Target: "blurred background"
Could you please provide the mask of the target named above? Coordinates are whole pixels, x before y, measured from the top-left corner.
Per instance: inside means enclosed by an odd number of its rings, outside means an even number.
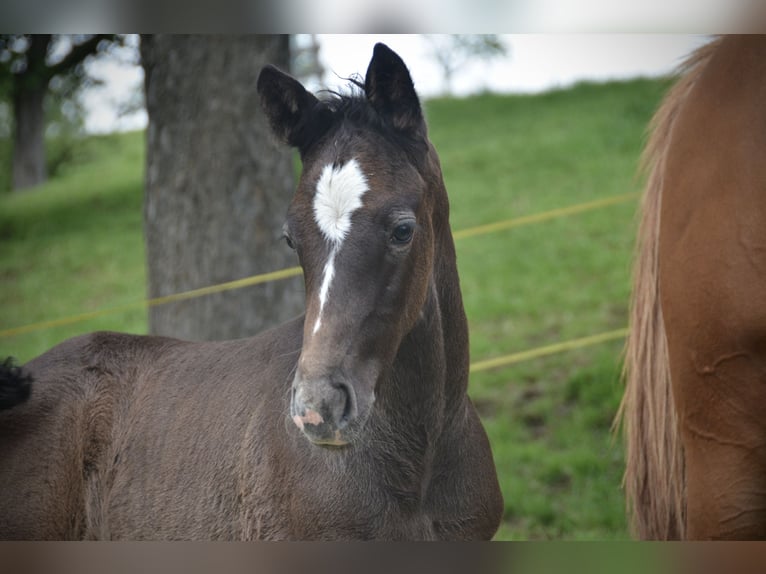
[[[312,90],[343,85],[343,78],[364,73],[375,41],[387,42],[394,46],[413,72],[419,93],[424,98],[446,95],[463,96],[484,92],[505,93],[533,93],[569,86],[579,81],[602,81],[642,76],[655,77],[670,73],[685,55],[709,38],[702,34],[509,34],[486,36],[431,34],[387,35],[361,35],[298,34],[291,39],[293,50],[293,70]],[[125,36],[125,48],[89,60],[85,66],[91,82],[78,94],[84,115],[84,130],[89,133],[104,133],[142,129],[146,124],[146,115],[143,105],[143,72],[138,59],[138,36]]]
[[[280,228],[301,165],[293,153],[272,141],[253,89],[260,66],[270,62],[290,71],[313,90],[345,88],[349,76],[365,73],[375,42],[384,41],[406,60],[424,104],[431,139],[439,152],[451,203],[451,218],[471,336],[472,377],[469,390],[490,436],[505,498],[505,516],[497,539],[627,539],[621,487],[622,446],[609,430],[621,395],[621,349],[626,323],[636,211],[642,182],[637,167],[648,124],[683,57],[710,39],[703,35],[431,35],[303,35],[288,36],[0,35],[0,306],[0,353],[25,361],[70,336],[100,329],[212,339],[246,336],[302,312],[303,288],[293,253],[280,241]]]

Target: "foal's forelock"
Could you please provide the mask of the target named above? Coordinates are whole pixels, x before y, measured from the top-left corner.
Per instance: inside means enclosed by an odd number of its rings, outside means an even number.
[[[356,159],[352,159],[343,165],[329,164],[324,167],[317,183],[313,204],[314,219],[323,237],[330,245],[330,253],[324,266],[322,280],[318,296],[319,300],[319,310],[311,333],[316,334],[321,327],[322,313],[330,294],[332,282],[335,276],[335,259],[351,229],[351,215],[362,206],[362,197],[369,189],[367,180]]]

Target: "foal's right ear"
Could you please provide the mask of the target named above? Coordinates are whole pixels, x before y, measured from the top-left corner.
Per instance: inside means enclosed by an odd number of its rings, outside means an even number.
[[[316,132],[321,129],[322,117],[326,117],[329,111],[315,96],[307,91],[299,81],[271,65],[266,65],[260,73],[257,82],[257,91],[273,132],[280,140],[298,149],[303,153],[319,134]]]

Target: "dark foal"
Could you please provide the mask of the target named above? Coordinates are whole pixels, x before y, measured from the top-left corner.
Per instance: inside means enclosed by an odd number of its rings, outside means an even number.
[[[200,343],[100,332],[68,340],[23,367],[34,378],[30,399],[0,413],[0,534],[1,538],[58,539],[491,539],[500,523],[503,505],[487,436],[466,393],[469,366],[467,325],[460,292],[445,189],[436,152],[429,142],[419,102],[406,66],[394,52],[378,44],[359,94],[319,101],[291,77],[270,66],[261,71],[257,91],[276,135],[300,151],[304,169],[285,223],[286,242],[296,250],[304,271],[307,304],[305,316],[249,339]]]

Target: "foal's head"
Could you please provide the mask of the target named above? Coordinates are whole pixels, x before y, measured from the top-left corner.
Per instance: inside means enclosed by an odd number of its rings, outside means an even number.
[[[427,140],[425,123],[409,72],[400,57],[382,44],[377,44],[363,85],[358,83],[358,94],[321,101],[306,91],[298,81],[270,66],[261,71],[257,88],[274,133],[300,151],[304,168],[283,229],[286,242],[296,251],[304,271],[306,291],[306,311],[302,352],[292,386],[291,417],[304,434],[316,444],[343,445],[357,437],[370,413],[381,376],[392,363],[404,337],[416,325],[429,294],[435,244],[432,216],[438,201],[432,190],[441,183],[438,161]]]

